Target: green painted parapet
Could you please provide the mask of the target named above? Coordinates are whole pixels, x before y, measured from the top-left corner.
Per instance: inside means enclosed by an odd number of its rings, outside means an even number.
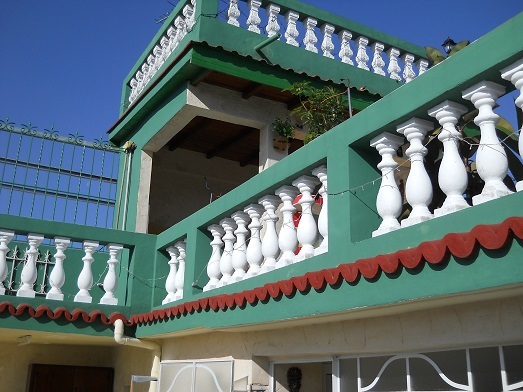
[[[135,312],[147,310],[151,307],[151,290],[155,283],[150,265],[154,257],[154,236],[93,227],[5,215],[0,215],[2,251],[0,263],[5,274],[2,278],[5,293],[0,296],[0,301],[15,304],[27,303],[35,308],[42,305],[52,309],[63,308],[70,312],[76,309],[85,309],[88,313],[97,309],[107,316],[117,312],[127,316]]]
[[[523,42],[510,39],[518,33],[523,25],[523,14],[519,14],[498,28],[409,83],[404,85],[369,107],[248,181],[161,234],[157,238],[156,246],[157,252],[155,278],[168,276],[170,256],[165,249],[185,239],[185,275],[182,299],[163,303],[167,293],[157,285],[154,295],[154,306],[158,308],[176,305],[203,298],[241,292],[311,272],[352,263],[360,259],[417,247],[423,242],[439,240],[449,233],[467,232],[481,224],[494,225],[514,216],[523,216],[522,193],[511,194],[452,213],[373,237],[373,233],[381,224],[382,218],[376,207],[376,200],[382,181],[382,173],[376,168],[381,158],[371,141],[384,132],[392,134],[402,140],[403,152],[409,144],[397,130],[403,130],[412,118],[423,120],[422,124],[432,124],[429,130],[439,132],[437,120],[429,114],[433,108],[449,100],[458,103],[474,117],[472,101],[468,100],[468,90],[476,88],[483,81],[495,83],[507,93],[515,89],[513,82],[502,78],[502,73],[523,58]],[[291,185],[302,175],[312,176],[312,170],[324,164],[328,171],[328,251],[287,266],[219,287],[203,291],[210,279],[206,270],[213,251],[210,243],[213,239],[208,227],[234,215],[253,203],[259,203],[263,195],[273,195],[280,186]],[[352,301],[357,307],[385,304],[391,299],[370,279],[357,291],[360,296]],[[332,307],[319,308],[298,308],[293,314],[304,316],[319,312],[337,311],[335,301]],[[416,286],[416,292],[405,290],[397,293],[397,300],[424,297],[423,287]],[[236,321],[226,320],[225,316],[215,323],[232,326]],[[404,154],[405,167],[412,167],[411,159]],[[462,287],[466,291],[475,289],[471,281]],[[452,293],[460,292],[458,282],[454,282]],[[490,282],[484,279],[478,289],[488,287]],[[180,329],[197,326],[188,324],[179,324]],[[258,320],[253,309],[251,322]],[[264,320],[268,321],[273,316],[264,314]],[[319,194],[318,185],[313,190],[313,194]],[[489,256],[487,251],[482,257],[484,262]],[[286,316],[274,314],[273,320]],[[437,139],[433,138],[430,143],[442,143]],[[493,145],[485,145],[484,149],[491,149]],[[476,121],[483,127],[480,116]]]

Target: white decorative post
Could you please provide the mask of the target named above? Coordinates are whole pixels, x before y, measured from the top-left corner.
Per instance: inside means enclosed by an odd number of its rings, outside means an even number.
[[[338,35],[340,42],[340,47],[339,56],[342,62],[351,65],[355,65],[351,59],[353,52],[350,45],[350,41],[352,38],[352,33],[346,30],[342,30]]]
[[[294,200],[298,194],[298,190],[292,186],[282,186],[275,191],[275,194],[279,196],[283,204],[282,208],[280,210],[283,216],[282,223],[279,234],[278,241],[279,247],[282,252],[281,256],[276,264],[276,268],[280,268],[293,263],[295,258],[295,252],[298,246],[297,232],[294,223],[293,215],[296,209],[293,205]]]
[[[300,46],[296,38],[300,35],[296,27],[296,23],[299,18],[299,13],[294,11],[290,10],[285,14],[285,18],[287,22],[287,28],[285,33],[286,43],[296,47]]]
[[[236,239],[233,249],[232,258],[231,262],[234,269],[234,272],[229,282],[237,282],[243,280],[248,266],[246,254],[247,246],[246,242],[249,231],[246,226],[249,221],[249,217],[248,214],[242,211],[237,211],[231,215],[237,226],[237,228],[234,232]]]
[[[357,67],[365,70],[369,70],[367,63],[369,60],[366,50],[368,43],[369,42],[367,37],[360,36],[356,41],[358,48],[357,54],[356,57]]]
[[[259,26],[261,22],[261,20],[259,16],[259,9],[261,5],[261,1],[259,0],[250,0],[249,2],[249,6],[250,10],[248,18],[246,22],[248,27],[248,30],[259,34],[260,32]]]
[[[57,251],[54,256],[55,260],[55,264],[53,269],[49,277],[51,288],[47,294],[45,299],[58,300],[63,301],[64,295],[61,290],[61,288],[65,282],[65,273],[63,265],[63,262],[66,257],[67,256],[63,253],[70,243],[70,239],[66,238],[55,237],[54,241]]]
[[[99,304],[113,305],[117,305],[119,300],[115,297],[115,293],[118,287],[118,278],[116,274],[116,267],[119,262],[117,257],[123,249],[123,245],[111,243],[107,245],[110,256],[109,260],[107,262],[108,266],[108,270],[103,282],[103,288],[105,293],[101,299]]]
[[[207,274],[209,277],[209,282],[204,286],[203,291],[207,291],[216,288],[222,276],[220,269],[221,249],[224,243],[221,239],[225,232],[221,226],[216,224],[212,224],[206,229],[211,232],[213,239],[210,244],[212,248],[212,253],[208,262],[207,267]]]
[[[222,227],[224,229],[225,233],[222,239],[224,242],[224,250],[221,257],[220,262],[220,271],[222,275],[217,287],[220,287],[228,284],[234,271],[232,264],[232,256],[234,245],[236,239],[233,233],[237,226],[232,218],[223,218],[219,223]]]
[[[167,292],[167,295],[162,302],[162,305],[168,303],[172,302],[176,300],[175,294],[177,290],[176,287],[176,282],[177,268],[176,264],[178,263],[177,257],[179,256],[179,253],[175,246],[170,246],[165,250],[169,253],[170,259],[168,263],[169,265],[169,273],[166,279],[165,288]]]
[[[169,40],[167,37],[163,36],[160,41],[161,49],[162,47],[162,52],[161,63],[163,64],[166,60],[170,54],[169,49]]]
[[[328,24],[324,24],[320,29],[324,37],[322,42],[321,47],[323,54],[324,57],[333,58],[332,52],[334,49],[334,45],[332,42],[332,34],[334,33],[335,27],[332,25]]]
[[[305,50],[310,51],[314,53],[318,53],[318,50],[315,45],[318,41],[314,30],[317,24],[317,20],[311,17],[308,17],[304,20],[304,24],[306,28],[305,37],[304,35],[303,43],[305,46]]]
[[[266,9],[268,16],[268,23],[266,29],[266,30],[268,37],[272,37],[278,33],[280,29],[280,25],[278,23],[278,16],[280,11],[280,7],[274,4],[269,4]]]
[[[401,213],[402,207],[402,196],[397,184],[395,177],[395,171],[398,165],[394,158],[399,147],[404,144],[404,139],[396,135],[386,132],[384,132],[371,140],[370,145],[375,148],[382,157],[381,161],[377,166],[381,173],[381,184],[377,196],[376,203],[377,211],[382,219],[382,222],[377,230],[372,233],[373,237],[381,235],[400,228],[400,225],[397,219]]]
[[[238,0],[229,0],[228,19],[227,23],[233,25],[237,27],[241,26],[240,25],[237,19],[240,15],[240,11],[238,5]]]
[[[155,56],[155,60],[154,64],[155,72],[163,65],[163,51],[161,47],[157,45],[153,48],[153,55]]]
[[[319,247],[315,249],[315,255],[324,253],[328,251],[328,198],[327,165],[322,165],[312,170],[312,174],[320,180],[322,185],[318,192],[322,198],[322,207],[318,219],[318,228],[319,232],[323,239]]]
[[[194,8],[189,5],[187,5],[183,8],[182,13],[185,19],[186,32],[190,32],[194,26],[195,25]]]
[[[402,56],[403,63],[404,61],[404,66],[403,77],[406,83],[407,83],[413,80],[416,76],[416,75],[413,69],[413,65],[414,57],[412,54],[407,53]]]
[[[373,59],[371,65],[374,73],[384,76],[386,72],[382,69],[385,65],[385,63],[382,57],[382,53],[384,49],[384,45],[380,42],[376,42],[370,46],[373,53]]]
[[[185,36],[187,34],[187,30],[185,21],[183,17],[179,16],[175,18],[174,24],[176,28],[176,32],[175,45],[173,49],[176,48]]]
[[[2,282],[6,279],[8,272],[6,257],[9,251],[8,245],[10,241],[11,241],[15,234],[13,231],[3,230],[3,228],[0,232],[0,295],[5,295],[5,288]]]
[[[503,79],[510,80],[513,85],[519,90],[519,97],[515,100],[515,104],[523,111],[523,58],[515,63],[501,70],[501,75]],[[518,147],[520,156],[523,156],[523,127],[519,131],[519,136]],[[519,181],[516,185],[516,189],[518,192],[523,190],[523,181]]]
[[[420,75],[427,71],[429,64],[427,60],[422,58],[420,58],[416,63],[416,64],[418,68],[418,75]]]
[[[257,201],[265,208],[266,214],[264,218],[265,224],[265,232],[262,241],[262,253],[264,257],[264,262],[260,271],[260,274],[275,269],[276,261],[279,254],[278,236],[276,229],[276,222],[280,219],[276,216],[275,211],[280,203],[280,198],[274,195],[265,195]]]
[[[146,62],[144,63],[143,63],[141,67],[141,71],[143,75],[142,82],[142,90],[148,84],[149,80],[149,66]]]
[[[143,89],[144,85],[144,76],[142,72],[142,71],[138,70],[136,74],[137,86],[137,95],[141,93]]]
[[[479,111],[479,113],[474,120],[475,124],[480,127],[481,137],[479,146],[476,155],[476,166],[478,174],[485,184],[481,194],[473,197],[473,205],[475,205],[507,195],[512,193],[503,182],[508,172],[508,160],[504,149],[497,136],[495,125],[499,121],[499,116],[493,112],[493,108],[499,96],[503,95],[505,91],[504,87],[498,84],[487,81],[483,81],[462,92],[464,99],[470,100]]]
[[[35,291],[33,286],[37,278],[37,274],[36,263],[38,256],[38,248],[44,238],[44,236],[40,234],[34,234],[32,233],[28,235],[29,250],[26,253],[26,261],[23,268],[21,276],[22,286],[18,289],[17,294],[18,297],[22,297],[35,298]]]
[[[314,256],[314,246],[318,236],[318,231],[316,223],[312,213],[312,207],[315,201],[311,194],[320,182],[317,178],[303,175],[292,182],[292,185],[299,189],[301,197],[298,203],[301,207],[301,215],[297,230],[297,234],[298,240],[302,247],[295,260],[298,261]]]
[[[91,266],[94,259],[92,255],[96,250],[100,244],[98,242],[90,241],[83,241],[83,248],[85,255],[82,259],[84,264],[81,272],[77,280],[77,285],[80,291],[75,295],[74,300],[75,302],[90,303],[92,302],[92,298],[89,292],[93,284],[93,276]]]
[[[390,48],[387,52],[387,56],[389,57],[389,65],[387,69],[388,75],[389,73],[389,78],[394,79],[392,80],[402,81],[401,76],[398,74],[402,71],[398,63],[398,56],[400,55],[400,51],[398,49],[394,48]]]
[[[244,208],[244,210],[249,215],[251,222],[248,227],[251,233],[249,243],[247,247],[246,255],[249,266],[246,276],[246,278],[257,275],[260,271],[263,260],[262,248],[262,244],[260,236],[260,231],[261,227],[260,218],[263,213],[264,209],[260,204],[251,204]]]
[[[130,82],[131,91],[128,99],[131,103],[133,102],[137,94],[137,88],[138,84],[137,80],[133,77]]]
[[[176,242],[174,245],[178,251],[178,256],[177,261],[178,259],[179,267],[175,279],[175,285],[176,289],[175,296],[175,300],[183,299],[184,294],[185,272],[186,245],[186,238],[184,240]]]
[[[168,47],[167,51],[168,55],[170,55],[178,44],[177,39],[177,29],[176,29],[172,26],[168,28],[167,32],[167,36],[169,40],[168,43]]]
[[[469,207],[463,196],[467,186],[468,180],[468,175],[463,161],[460,155],[458,147],[458,141],[462,134],[455,127],[461,115],[467,112],[467,108],[460,104],[446,100],[441,104],[429,110],[428,114],[438,120],[443,129],[437,137],[443,144],[443,155],[438,175],[438,182],[440,187],[445,194],[446,198],[442,206],[434,211],[434,216],[438,217],[450,213]]]
[[[411,162],[411,168],[406,183],[405,191],[407,201],[412,207],[409,217],[401,222],[402,227],[410,226],[431,219],[433,216],[429,210],[428,206],[432,200],[433,192],[432,183],[424,165],[424,158],[428,151],[423,145],[423,141],[427,132],[435,128],[433,123],[417,118],[413,118],[397,127],[397,132],[404,135],[410,143],[410,147],[405,151]]]

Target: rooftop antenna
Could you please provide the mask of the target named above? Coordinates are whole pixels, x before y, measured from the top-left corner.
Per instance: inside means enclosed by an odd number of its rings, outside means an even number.
[[[155,18],[155,23],[158,24],[162,23],[169,17],[170,13],[171,12],[165,12],[160,18],[156,19]],[[176,5],[172,3],[172,2],[168,0],[167,2],[171,5],[173,9],[174,9]]]

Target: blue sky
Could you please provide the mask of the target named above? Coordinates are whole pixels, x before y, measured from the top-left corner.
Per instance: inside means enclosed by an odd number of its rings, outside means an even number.
[[[45,0],[3,0],[2,5],[2,22],[0,26],[0,45],[2,56],[0,63],[0,120],[8,118],[18,124],[30,122],[42,130],[53,125],[62,135],[77,132],[90,141],[105,133],[118,118],[122,81],[161,25],[154,23],[173,7],[166,0]],[[419,45],[439,47],[448,35],[456,41],[467,39],[473,41],[523,10],[523,2],[519,0],[500,0],[496,1],[474,0],[402,1],[305,0],[303,1]]]

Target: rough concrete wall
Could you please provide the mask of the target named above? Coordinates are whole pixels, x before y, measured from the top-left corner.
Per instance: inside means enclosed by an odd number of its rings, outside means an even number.
[[[150,198],[150,214],[149,223],[153,233],[157,227],[162,231],[210,203],[210,193],[205,187],[204,177],[207,178],[209,187],[217,195],[223,195],[257,174],[258,167],[250,165],[242,168],[238,163],[215,157],[207,160],[203,154],[180,149],[170,152],[167,148],[163,148],[154,154]]]

